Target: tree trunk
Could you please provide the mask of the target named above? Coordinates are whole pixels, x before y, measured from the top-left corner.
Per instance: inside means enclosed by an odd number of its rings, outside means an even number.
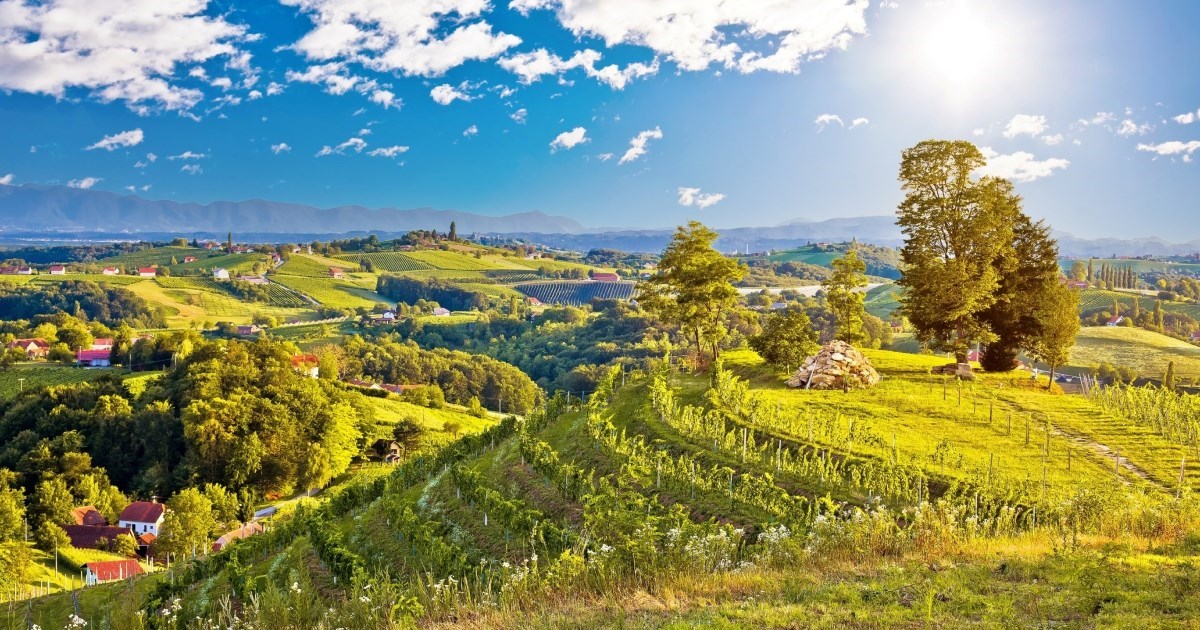
[[[1049,381],[1047,389],[1051,391],[1054,381],[1056,367],[1057,366],[1051,363],[1049,373]]]
[[[956,327],[957,342],[955,352],[956,362],[960,364],[967,363],[967,352],[958,350],[957,348],[966,347],[965,332],[965,325],[962,317],[957,320]]]

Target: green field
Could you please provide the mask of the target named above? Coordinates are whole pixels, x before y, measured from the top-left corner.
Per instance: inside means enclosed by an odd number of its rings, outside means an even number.
[[[1142,377],[1159,378],[1165,373],[1168,362],[1174,362],[1175,372],[1179,377],[1189,379],[1200,377],[1200,347],[1153,332],[1136,327],[1082,327],[1076,339],[1076,344],[1071,353],[1070,365],[1093,368],[1103,362],[1135,369]]]
[[[1124,259],[1093,259],[1093,268],[1097,273],[1103,265],[1118,269],[1131,268],[1138,274],[1151,273],[1176,274],[1187,272],[1193,275],[1200,275],[1200,263],[1186,263]],[[1077,259],[1060,258],[1058,263],[1064,273],[1068,273]],[[1087,259],[1078,259],[1085,264],[1089,263]]]
[[[357,285],[350,281],[328,278],[287,275],[271,275],[272,281],[311,297],[322,305],[337,308],[347,308],[372,307],[378,303],[390,304],[390,301],[370,290]]]
[[[841,256],[843,252],[833,251],[822,251],[815,246],[808,246],[771,254],[768,259],[774,262],[800,262],[824,267],[828,267],[831,261]]]
[[[892,318],[894,312],[900,305],[898,299],[901,287],[895,284],[883,284],[868,291],[864,299],[864,305],[868,312],[886,321]]]
[[[126,286],[149,280],[135,275],[128,275],[108,276],[100,274],[72,274],[59,275],[41,274],[27,277],[32,284],[52,284],[71,280],[91,282],[101,285],[120,286]]]
[[[630,282],[561,281],[563,282],[539,282],[518,284],[514,288],[526,296],[533,297],[546,304],[580,305],[589,303],[594,299],[628,299],[632,296],[636,283]]]
[[[253,317],[260,314],[275,317],[281,321],[310,318],[312,311],[306,308],[287,308],[264,303],[245,302],[230,294],[192,288],[167,288],[156,281],[135,284],[128,287],[132,292],[153,303],[160,305],[166,310],[168,326],[174,328],[184,328],[207,322],[227,321],[238,324],[250,323]],[[190,285],[191,278],[185,282]],[[169,285],[174,280],[167,280]]]
[[[269,268],[268,259],[266,255],[258,253],[241,253],[228,255],[220,254],[211,257],[201,258],[191,263],[182,263],[170,266],[171,272],[184,273],[209,273],[216,268],[223,268],[229,271],[231,275],[250,274],[258,263],[260,269]]]
[[[186,256],[194,256],[198,258],[198,262],[202,262],[206,259],[225,255],[222,250],[209,250],[201,248],[167,246],[144,249],[98,260],[97,264],[103,266],[117,266],[130,268],[155,266],[167,266],[171,264],[171,260],[175,259],[181,266]]]
[[[478,259],[469,254],[451,251],[429,250],[407,252],[406,256],[425,264],[434,269],[478,271],[494,269],[521,269],[519,265],[501,257],[495,256],[483,256]]]
[[[358,270],[358,264],[351,264],[346,261],[317,255],[301,254],[292,254],[285,263],[273,271],[271,275],[282,275],[321,278],[330,278],[330,268],[339,268],[346,272]]]
[[[238,299],[236,295],[231,291],[231,283],[224,281],[218,281],[206,276],[191,277],[183,276],[173,276],[169,277],[158,277],[154,281],[161,286],[167,289],[191,289],[209,292]],[[302,308],[309,305],[300,296],[273,282],[265,285],[260,285],[270,298],[264,305],[290,308]],[[251,307],[258,305],[257,303],[246,303]]]
[[[92,381],[106,374],[125,375],[124,369],[82,368],[49,363],[28,363],[16,365],[8,370],[0,371],[0,399],[7,399],[16,395],[22,387],[28,390],[56,385],[80,383]]]
[[[431,269],[431,265],[399,252],[377,252],[362,254],[345,254],[335,257],[344,261],[352,268],[358,268],[361,260],[366,259],[372,263],[377,271],[404,272]]]
[[[1135,298],[1141,311],[1153,310],[1157,297],[1122,291],[1112,291],[1097,289],[1082,289],[1080,295],[1080,308],[1082,312],[1102,309],[1111,311],[1114,299],[1120,303],[1124,313],[1124,309],[1132,309]],[[1195,319],[1200,319],[1200,304],[1171,301],[1163,302],[1163,311],[1185,314]]]

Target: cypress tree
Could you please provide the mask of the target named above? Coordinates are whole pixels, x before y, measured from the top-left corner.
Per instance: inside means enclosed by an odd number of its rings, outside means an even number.
[[[1094,263],[1094,258],[1089,258],[1087,269],[1087,277],[1086,279],[1089,284],[1093,283],[1095,280],[1093,265]]]
[[[1131,313],[1131,317],[1135,320],[1135,324],[1140,315],[1140,305],[1138,297],[1135,296],[1133,299],[1133,304]]]
[[[1176,379],[1174,369],[1173,361],[1169,361],[1162,383],[1163,388],[1174,392],[1176,385]]]
[[[1120,304],[1118,298],[1114,296],[1112,307],[1112,314],[1114,318],[1120,315]]]
[[[1154,311],[1154,325],[1158,332],[1162,333],[1164,326],[1164,317],[1161,300],[1156,300]]]

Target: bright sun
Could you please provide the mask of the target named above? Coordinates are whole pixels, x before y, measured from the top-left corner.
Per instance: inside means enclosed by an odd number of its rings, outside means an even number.
[[[948,97],[958,100],[966,99],[998,69],[999,53],[997,33],[1000,27],[964,2],[959,2],[941,11],[939,16],[922,29],[918,46],[921,62],[929,76],[930,81],[942,87]]]

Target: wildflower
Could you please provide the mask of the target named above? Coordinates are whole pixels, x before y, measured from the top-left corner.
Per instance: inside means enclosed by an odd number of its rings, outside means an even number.
[[[368,596],[364,595],[360,596],[359,601],[365,604],[369,604],[371,600]]]
[[[607,544],[602,544],[600,548],[600,551],[602,554],[606,554],[612,551],[613,549],[614,548]]]
[[[82,618],[74,614],[71,614],[68,619],[68,623],[67,628],[82,628],[87,626],[87,622]]]
[[[298,594],[303,592],[302,591],[302,590],[299,586],[298,581],[294,581],[292,585],[291,586],[291,591]]]
[[[511,564],[507,561],[502,561],[501,566],[505,569],[509,569],[511,568]]]

